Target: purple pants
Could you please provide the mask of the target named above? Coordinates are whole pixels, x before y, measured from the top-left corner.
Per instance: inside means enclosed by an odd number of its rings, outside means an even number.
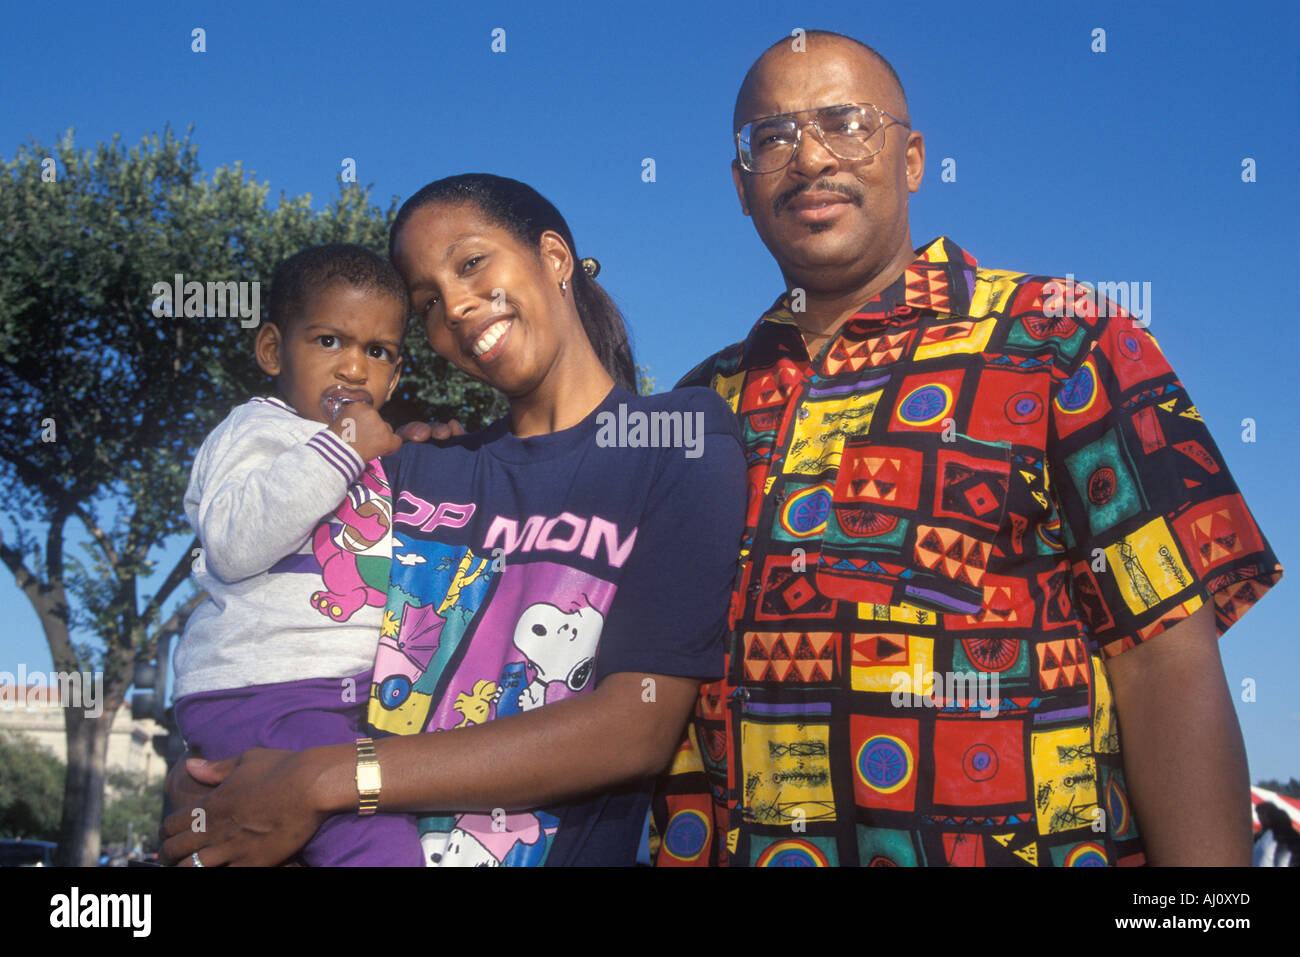
[[[313,679],[188,695],[174,703],[179,730],[193,752],[208,760],[225,760],[254,747],[295,750],[324,745],[354,742],[365,735],[360,726],[371,681],[370,671],[351,679]],[[300,853],[307,866],[423,866],[423,855],[414,815],[380,813],[363,818],[354,813],[331,814]],[[359,690],[360,702],[343,700],[345,687]]]

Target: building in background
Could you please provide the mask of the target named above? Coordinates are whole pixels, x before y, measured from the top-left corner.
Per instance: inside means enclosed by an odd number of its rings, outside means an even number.
[[[0,709],[0,731],[16,732],[28,736],[66,763],[66,743],[64,713],[59,703],[59,689],[45,686],[28,686],[7,697],[4,708]],[[124,704],[116,713],[110,732],[106,758],[106,771],[119,770],[143,774],[149,783],[166,775],[167,765],[155,744],[162,745],[168,730],[151,718],[133,719],[130,706]]]

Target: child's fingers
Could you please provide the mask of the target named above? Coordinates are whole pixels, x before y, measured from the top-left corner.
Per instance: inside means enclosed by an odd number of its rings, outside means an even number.
[[[227,776],[234,767],[238,759],[234,758],[218,761],[207,761],[200,758],[189,758],[186,762],[186,770],[196,780],[202,783],[213,785],[220,784]]]

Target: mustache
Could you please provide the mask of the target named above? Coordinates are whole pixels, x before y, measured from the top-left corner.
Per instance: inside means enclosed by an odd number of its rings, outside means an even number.
[[[773,202],[773,209],[774,215],[779,215],[782,209],[790,202],[801,194],[814,191],[835,193],[846,197],[855,205],[862,207],[864,200],[861,191],[849,185],[826,181],[796,187],[778,196]]]

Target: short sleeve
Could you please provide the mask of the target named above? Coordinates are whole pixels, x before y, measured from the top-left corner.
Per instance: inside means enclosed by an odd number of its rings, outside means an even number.
[[[698,456],[690,458],[682,447],[658,450],[665,457],[637,529],[637,538],[603,631],[597,667],[597,680],[608,674],[628,671],[707,679],[721,677],[732,587],[737,570],[745,501],[745,467],[736,420],[723,400],[706,389],[691,389],[681,394],[680,406],[689,414],[703,412],[705,429]]]
[[[1255,521],[1197,409],[1144,325],[1114,306],[1091,329],[1091,344],[1062,376],[1050,404],[1048,470],[1062,509],[1062,537],[1070,552],[1075,596],[1092,636],[1108,658],[1157,635],[1194,612],[1209,598],[1214,604],[1220,636],[1282,576],[1282,568]]]

